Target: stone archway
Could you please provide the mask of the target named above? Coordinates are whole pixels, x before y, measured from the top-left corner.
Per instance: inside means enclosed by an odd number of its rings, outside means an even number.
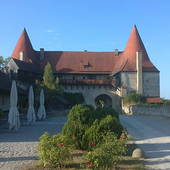
[[[112,99],[109,95],[103,94],[100,95],[95,98],[95,104],[96,106],[101,104],[101,100],[103,104],[104,103],[105,107],[106,106],[112,107]]]

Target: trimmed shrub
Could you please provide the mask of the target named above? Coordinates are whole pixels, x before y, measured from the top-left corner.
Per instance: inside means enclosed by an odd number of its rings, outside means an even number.
[[[47,166],[58,167],[63,167],[66,162],[72,158],[71,156],[70,149],[71,149],[73,145],[71,140],[68,137],[61,134],[56,135],[52,136],[47,133],[45,133],[40,137],[40,141],[38,145],[39,157],[41,162],[42,162],[44,166],[49,165]]]
[[[63,128],[62,131],[63,134],[69,136],[73,141],[74,142],[77,149],[92,150],[96,145],[101,144],[103,137],[103,135],[107,133],[109,131],[114,132],[118,137],[122,132],[123,128],[120,123],[118,119],[118,115],[113,108],[97,108],[96,111],[93,107],[89,106],[76,105],[74,106],[73,106],[68,115],[68,119]]]
[[[94,121],[93,125],[88,129],[86,130],[84,135],[82,139],[83,149],[87,149],[90,150],[94,148],[94,146],[96,146],[102,143],[104,138],[105,138],[105,134],[108,132],[112,132],[118,137],[122,133],[123,129],[123,128],[117,119],[117,118],[114,117],[110,115],[107,115],[106,117],[99,121],[99,120]]]
[[[99,131],[101,132],[105,132],[109,131],[113,132],[118,135],[120,135],[123,129],[123,128],[119,121],[114,117],[110,115],[107,116],[103,119],[100,121],[99,127]]]
[[[88,128],[85,132],[82,139],[82,143],[83,149],[87,150],[91,150],[96,147],[96,146],[102,142],[102,137],[101,133],[102,134],[99,130],[99,122],[100,124],[99,120],[95,120],[91,127]]]
[[[93,123],[94,119],[94,114],[90,107],[81,105],[76,105],[74,106],[73,106],[69,113],[68,117],[68,121],[69,120],[75,121],[83,125],[85,125],[89,126]]]
[[[82,138],[87,128],[88,129],[90,127],[93,122],[94,118],[93,119],[94,115],[90,108],[86,106],[79,105],[75,105],[70,111],[68,115],[68,120],[65,124],[62,130],[62,132],[63,134],[68,136],[72,138],[72,139],[75,143],[76,148],[81,149],[82,149]]]
[[[100,120],[108,115],[112,115],[112,116],[117,118],[119,121],[119,115],[114,109],[110,107],[106,107],[102,108],[101,107],[97,107],[95,111],[95,119],[99,119]]]
[[[114,165],[113,164],[115,165],[120,161],[121,157],[121,156],[125,154],[127,150],[126,143],[126,141],[117,139],[117,138],[113,133],[109,132],[105,135],[105,137],[102,144],[97,148],[92,151],[93,152],[88,152],[86,156],[85,155],[85,160],[88,161],[85,165],[88,167],[95,169],[105,169],[110,168]]]

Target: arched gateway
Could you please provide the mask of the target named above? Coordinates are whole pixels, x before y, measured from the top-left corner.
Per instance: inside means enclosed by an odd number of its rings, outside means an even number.
[[[95,104],[96,106],[101,104],[102,101],[105,106],[113,107],[112,106],[112,98],[109,96],[105,94],[102,94],[98,96],[95,98]]]

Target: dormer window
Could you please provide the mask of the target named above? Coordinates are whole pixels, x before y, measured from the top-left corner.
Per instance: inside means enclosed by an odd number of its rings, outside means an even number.
[[[22,62],[24,59],[24,54],[22,50],[19,54],[19,58]]]
[[[91,66],[89,62],[84,62],[84,68],[92,67]]]

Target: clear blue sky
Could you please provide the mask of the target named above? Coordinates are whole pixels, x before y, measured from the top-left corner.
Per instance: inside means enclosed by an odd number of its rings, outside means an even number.
[[[56,50],[75,51],[83,50],[94,51],[111,51],[117,48],[120,50],[124,50],[127,41],[131,30],[134,24],[136,24],[143,41],[148,52],[149,56],[152,61],[160,71],[161,91],[161,97],[170,98],[170,37],[170,0],[14,0],[1,1],[0,10],[0,22],[1,26],[0,33],[0,55],[6,57],[10,56],[21,33],[24,27],[26,27],[34,48],[37,50],[42,47],[46,50],[51,50],[58,51]]]

